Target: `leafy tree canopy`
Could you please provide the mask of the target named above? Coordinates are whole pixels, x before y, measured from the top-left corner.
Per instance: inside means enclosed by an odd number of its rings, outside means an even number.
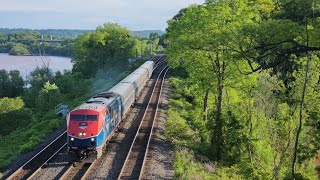
[[[23,100],[19,97],[15,98],[10,98],[4,97],[6,98],[1,98],[0,101],[0,114],[7,113],[13,111],[19,110],[19,109],[23,108],[24,104]]]
[[[84,74],[89,78],[94,76],[98,70],[98,67],[102,69],[107,69],[115,65],[124,65],[127,61],[128,58],[134,56],[134,48],[135,42],[129,30],[126,29],[115,23],[108,23],[98,27],[95,32],[82,35],[78,38],[74,45],[73,50],[73,55],[72,60],[74,64],[74,71],[79,73]]]

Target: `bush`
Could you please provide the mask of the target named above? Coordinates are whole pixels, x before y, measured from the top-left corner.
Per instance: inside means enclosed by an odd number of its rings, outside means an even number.
[[[40,112],[45,112],[51,110],[57,105],[59,104],[61,99],[61,95],[58,87],[54,84],[50,84],[49,80],[48,82],[44,84],[44,86],[39,93],[37,101],[37,110]]]
[[[38,142],[32,141],[27,143],[26,143],[20,147],[19,152],[22,153],[28,152],[33,150],[35,146],[36,146]]]
[[[30,110],[26,109],[20,109],[22,110],[13,111],[4,114],[0,114],[0,124],[1,130],[0,135],[4,136],[7,135],[11,132],[22,126],[31,122],[32,120],[32,113]]]
[[[24,103],[20,97],[16,98],[8,98],[4,97],[6,98],[1,98],[0,101],[0,114],[2,114],[17,110],[21,109],[24,105]]]
[[[29,50],[28,50],[26,45],[19,43],[15,43],[11,49],[8,53],[11,55],[17,55],[19,56],[24,55],[28,55],[30,54]]]
[[[240,179],[244,179],[240,174],[240,172],[238,168],[233,166],[231,167],[221,167],[215,163],[205,162],[200,161],[202,160],[197,159],[195,153],[185,148],[180,148],[180,150],[175,153],[174,165],[175,175],[177,179],[211,179],[228,180],[226,179],[235,180]],[[209,171],[205,166],[206,163],[212,167],[212,172],[209,172]]]
[[[167,124],[166,131],[166,138],[170,140],[170,141],[179,142],[179,144],[186,144],[186,145],[191,143],[194,142],[193,134],[194,134],[190,127],[187,125],[185,120],[180,116],[178,112],[172,111],[174,110],[169,109],[168,114]]]
[[[195,162],[195,158],[193,153],[191,150],[191,152],[187,150],[182,150],[175,153],[174,165],[175,175],[177,179],[211,179],[213,178],[213,174],[210,174],[201,163],[199,163]]]

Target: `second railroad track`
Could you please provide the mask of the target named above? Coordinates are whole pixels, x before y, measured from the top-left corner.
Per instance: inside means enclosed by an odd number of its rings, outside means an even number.
[[[117,179],[139,179],[145,160],[146,154],[152,133],[154,122],[156,118],[162,88],[164,79],[169,68],[166,66],[160,73],[156,81],[156,84],[153,89],[152,95],[147,106],[147,108],[144,114],[138,130],[136,134],[127,156],[120,173]]]

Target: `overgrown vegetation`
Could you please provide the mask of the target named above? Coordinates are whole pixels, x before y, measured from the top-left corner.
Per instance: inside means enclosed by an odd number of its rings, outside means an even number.
[[[320,100],[320,62],[319,55],[320,45],[318,38],[320,34],[319,23],[319,1],[279,1],[275,3],[270,0],[259,1],[249,0],[242,1],[221,0],[219,1],[206,1],[205,5],[194,5],[182,10],[172,19],[168,22],[169,26],[166,33],[168,63],[171,67],[176,68],[176,78],[171,78],[171,85],[173,89],[172,99],[170,105],[167,133],[167,137],[175,143],[176,147],[175,170],[177,178],[185,179],[199,175],[200,179],[316,179],[318,172],[314,161],[317,151],[320,147],[319,138]],[[210,166],[214,167],[214,172],[209,172]],[[205,162],[211,165],[205,167]]]

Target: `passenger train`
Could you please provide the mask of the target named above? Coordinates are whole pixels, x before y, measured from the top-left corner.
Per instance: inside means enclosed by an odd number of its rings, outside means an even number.
[[[72,162],[80,161],[89,163],[101,157],[103,148],[111,137],[113,133],[128,112],[130,108],[152,74],[155,63],[152,61],[146,61],[145,63],[109,90],[95,95],[87,101],[70,112],[67,119],[67,144],[69,157]]]

